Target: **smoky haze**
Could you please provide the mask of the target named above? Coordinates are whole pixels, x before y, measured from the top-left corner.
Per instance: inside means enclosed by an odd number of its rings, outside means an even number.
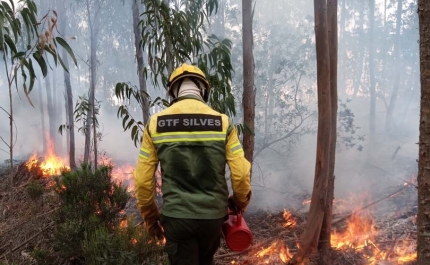
[[[338,70],[339,118],[335,176],[335,199],[351,198],[355,202],[381,197],[407,182],[416,181],[418,148],[419,100],[418,20],[415,1],[402,0],[400,21],[398,21],[398,1],[375,1],[374,29],[370,28],[368,2],[339,0],[339,49]],[[250,209],[255,210],[261,209],[278,210],[284,208],[305,212],[307,206],[301,203],[311,195],[315,169],[317,116],[315,44],[312,1],[265,0],[256,2],[254,20],[254,46],[256,101],[255,157],[252,180],[254,199]],[[138,86],[133,34],[131,5],[110,1],[102,6],[97,44],[97,56],[96,99],[100,102],[99,127],[100,136],[99,151],[102,157],[108,157],[118,164],[136,164],[138,151],[130,137],[130,132],[122,129],[121,120],[117,118],[118,101],[114,96],[115,83],[127,82]],[[43,139],[49,132],[49,120],[46,79],[39,77],[30,96],[35,107],[30,106],[18,81],[18,90],[13,89],[14,114],[18,137],[14,150],[16,160],[25,160],[35,151],[42,155],[45,148]],[[75,105],[80,96],[87,95],[90,84],[88,60],[90,52],[89,24],[84,6],[67,1],[67,15],[60,14],[59,23],[67,23],[66,39],[78,57],[78,67],[71,66],[70,73]],[[212,18],[208,32],[233,40],[232,61],[235,71],[232,84],[238,113],[234,120],[240,123],[242,91],[241,0],[221,0],[219,13]],[[65,89],[62,69],[51,62],[52,70],[49,75],[55,111],[53,121],[55,149],[58,154],[67,156],[66,136],[58,134],[58,126],[66,124],[65,109]],[[0,106],[8,111],[9,103],[5,70],[2,63],[0,74]],[[370,89],[373,77],[376,95],[375,132],[370,130]],[[0,111],[0,135],[7,143],[9,138],[9,120],[5,112]],[[76,152],[78,161],[83,159],[84,135],[77,130],[82,124],[76,123]],[[152,98],[165,97],[165,88],[154,88],[148,79],[148,91]],[[49,1],[38,1],[41,16],[52,7]],[[0,161],[8,160],[7,147],[1,142]],[[140,120],[142,115],[137,104],[132,104],[132,113]],[[373,33],[373,45],[369,42]],[[397,88],[397,97],[392,95]],[[392,115],[387,115],[392,107]]]

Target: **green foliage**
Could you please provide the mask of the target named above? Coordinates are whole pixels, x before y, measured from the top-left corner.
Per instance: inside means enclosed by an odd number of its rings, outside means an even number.
[[[27,186],[26,191],[28,195],[29,195],[31,199],[35,200],[39,198],[43,195],[44,190],[44,186],[37,182],[37,181],[31,180]]]
[[[49,253],[49,251],[37,248],[34,248],[30,255],[36,262],[36,264],[50,264]]]
[[[113,229],[120,221],[119,214],[124,208],[129,197],[124,187],[112,182],[111,177],[111,167],[101,167],[92,173],[90,165],[83,165],[81,169],[73,172],[66,172],[60,177],[56,179],[55,189],[59,196],[61,202],[61,206],[58,212],[55,237],[57,250],[67,257],[75,257],[82,256],[82,250],[80,246],[85,237],[85,234],[91,234],[102,226],[109,230]]]
[[[123,228],[116,228],[113,233],[103,227],[99,228],[93,234],[85,233],[85,239],[82,245],[85,258],[86,264],[90,265],[107,264],[105,265],[128,264],[167,264],[166,257],[162,254],[163,247],[152,242],[147,234],[142,228],[130,225]]]
[[[236,115],[234,98],[231,87],[233,69],[231,61],[231,54],[232,42],[227,39],[220,39],[214,35],[207,36],[205,26],[209,16],[215,13],[218,8],[218,0],[181,1],[175,6],[167,6],[164,1],[152,0],[143,1],[146,10],[141,16],[140,26],[142,38],[141,46],[146,52],[148,56],[148,67],[143,70],[145,78],[150,80],[154,87],[166,86],[170,72],[176,67],[185,62],[190,62],[198,66],[205,74],[211,86],[211,94],[208,103],[216,110],[231,116]],[[133,98],[141,105],[145,96],[151,102],[150,107],[161,102],[164,107],[169,103],[159,98],[151,101],[149,95],[143,95],[135,88],[126,83],[117,83],[115,93],[118,99],[125,100],[127,104]],[[123,104],[119,107],[117,116],[121,118],[124,130],[131,129],[131,137],[136,146],[139,142],[143,131],[143,123],[134,119],[128,110],[127,105]]]
[[[86,132],[86,124],[87,118],[88,120],[87,114],[90,108],[90,105],[89,100],[86,95],[82,95],[84,96],[79,96],[79,98],[76,103],[74,113],[74,119],[75,123],[81,123],[81,127],[78,127],[78,132],[82,131],[82,132],[85,136]],[[98,127],[99,125],[97,115],[99,114],[100,106],[100,102],[96,100],[95,99],[94,114],[96,114],[92,117],[90,117],[94,122],[90,123],[95,126]],[[71,125],[67,124],[63,124],[59,127],[58,131],[61,135],[62,134],[64,130],[69,130]]]
[[[28,95],[33,88],[36,75],[34,65],[35,61],[39,67],[43,76],[46,76],[48,69],[44,52],[46,52],[52,56],[56,66],[59,59],[62,66],[67,70],[63,63],[61,58],[57,51],[59,46],[65,49],[71,57],[76,65],[76,59],[72,50],[65,40],[59,36],[55,37],[57,22],[57,12],[51,11],[44,16],[41,21],[37,21],[37,7],[34,1],[30,0],[19,1],[23,4],[19,9],[15,8],[14,1],[9,0],[9,4],[7,1],[1,1],[0,6],[0,52],[6,66],[9,88],[15,81],[15,86],[18,86],[18,71],[23,79],[23,86],[25,94],[31,104],[31,101]],[[9,69],[8,64],[12,67]]]
[[[360,128],[354,122],[355,117],[354,114],[347,104],[350,100],[343,102],[339,100],[338,120],[337,133],[337,140],[338,144],[337,147],[339,150],[342,146],[347,149],[351,148],[356,147],[358,151],[362,151],[363,147],[360,143],[364,142],[366,136],[362,135],[357,135],[357,132]]]
[[[137,101],[139,105],[142,105],[145,98],[148,102],[150,108],[156,105],[161,106],[168,106],[169,102],[159,97],[157,97],[153,102],[148,94],[140,90],[136,87],[128,83],[118,83],[115,88],[115,94],[117,98],[123,101],[129,101],[133,98]],[[117,117],[122,119],[122,125],[125,131],[131,128],[131,137],[135,145],[137,147],[142,137],[144,129],[144,126],[143,122],[137,120],[132,116],[130,110],[129,112],[128,106],[123,104],[118,109],[117,113]]]

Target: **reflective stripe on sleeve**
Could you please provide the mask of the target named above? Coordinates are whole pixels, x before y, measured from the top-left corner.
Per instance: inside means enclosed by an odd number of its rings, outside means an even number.
[[[152,139],[155,144],[170,142],[182,142],[205,141],[225,141],[226,137],[226,132],[206,131],[208,132],[173,132],[154,134],[152,135]]]
[[[240,143],[238,143],[233,145],[232,144],[231,149],[232,153],[234,154],[241,151],[242,149],[242,147]]]
[[[144,159],[148,159],[150,154],[150,151],[148,149],[142,148],[141,148],[139,152],[139,157],[143,158]]]

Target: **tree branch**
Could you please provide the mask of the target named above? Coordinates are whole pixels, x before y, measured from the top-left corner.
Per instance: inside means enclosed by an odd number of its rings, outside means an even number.
[[[265,149],[274,144],[287,138],[292,136],[295,132],[303,123],[303,122],[312,116],[314,115],[312,114],[311,114],[306,117],[301,119],[300,123],[294,127],[291,131],[282,137],[265,144],[255,153],[254,158],[254,159]]]

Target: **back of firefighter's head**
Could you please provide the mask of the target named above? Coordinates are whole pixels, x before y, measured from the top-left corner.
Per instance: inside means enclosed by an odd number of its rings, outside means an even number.
[[[181,96],[188,95],[194,95],[202,98],[206,103],[209,98],[210,86],[204,74],[197,66],[191,65],[184,63],[179,67],[174,70],[171,74],[169,78],[168,87],[168,92],[171,97],[175,99]]]

